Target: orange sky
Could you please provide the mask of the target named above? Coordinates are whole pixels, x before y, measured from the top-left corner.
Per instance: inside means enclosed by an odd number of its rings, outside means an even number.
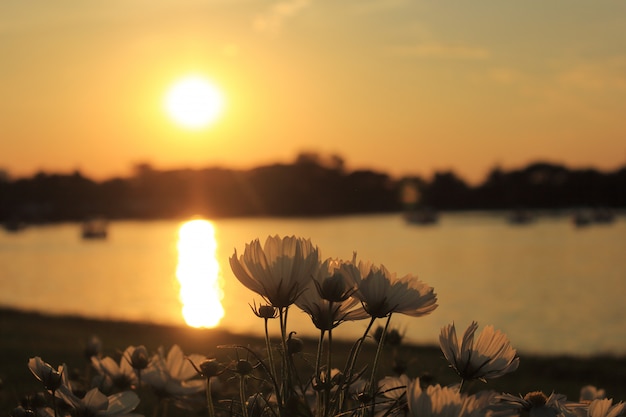
[[[539,159],[580,167],[614,169],[626,163],[626,2],[612,0],[484,1],[353,0],[337,1],[291,0],[121,0],[66,2],[6,0],[0,3],[0,136],[2,140],[0,167],[14,176],[30,175],[36,171],[67,172],[77,169],[96,180],[130,173],[134,163],[149,162],[159,169],[214,166],[245,168],[271,162],[291,162],[300,150],[340,154],[350,168],[373,168],[396,175],[411,174],[430,175],[434,170],[452,169],[468,181],[480,181],[492,167],[516,168]],[[206,75],[224,91],[227,106],[219,123],[199,132],[177,127],[163,112],[164,94],[174,81],[189,73]]]

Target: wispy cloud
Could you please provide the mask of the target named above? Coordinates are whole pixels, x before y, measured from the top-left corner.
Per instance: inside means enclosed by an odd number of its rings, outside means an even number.
[[[275,3],[265,12],[256,16],[253,22],[253,25],[255,29],[261,32],[273,34],[279,33],[285,20],[293,17],[311,4],[311,0],[288,0]]]
[[[471,46],[460,44],[448,44],[436,42],[396,46],[391,47],[391,52],[398,55],[452,59],[487,59],[490,55],[490,51],[484,48]]]
[[[498,68],[493,68],[488,71],[488,78],[500,84],[512,84],[521,81],[525,78],[524,74],[518,70],[510,68],[504,67],[496,67]]]
[[[574,66],[560,73],[557,80],[564,86],[578,88],[590,91],[598,91],[615,90],[626,91],[626,56],[609,58],[603,61],[582,63]]]

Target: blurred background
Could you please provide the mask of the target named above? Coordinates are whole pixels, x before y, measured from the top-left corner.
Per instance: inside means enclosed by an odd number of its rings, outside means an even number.
[[[382,0],[327,2],[309,0],[263,1],[144,0],[71,3],[3,1],[0,5],[0,92],[0,222],[0,306],[53,313],[196,326],[220,326],[236,332],[253,332],[259,327],[247,304],[260,301],[233,277],[227,258],[253,239],[279,234],[311,238],[325,257],[359,258],[383,265],[400,275],[415,274],[437,291],[441,305],[430,317],[408,321],[398,317],[395,323],[412,342],[435,343],[440,327],[455,320],[461,328],[473,320],[503,329],[517,348],[533,353],[626,353],[625,309],[619,296],[626,281],[626,262],[621,251],[626,241],[626,124],[626,4],[607,0],[587,1],[444,3],[424,1]],[[293,314],[294,327],[315,334],[306,316]],[[345,338],[362,332],[360,323],[346,324]],[[244,309],[251,321],[240,320]]]

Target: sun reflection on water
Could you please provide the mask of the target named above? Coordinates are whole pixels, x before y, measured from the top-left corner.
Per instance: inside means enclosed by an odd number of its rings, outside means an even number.
[[[220,268],[216,256],[217,244],[213,225],[209,221],[197,219],[185,222],[180,226],[177,246],[178,252],[178,263],[176,273],[177,278],[180,284],[180,298],[183,305],[182,314],[185,321],[190,327],[216,327],[225,314],[221,302],[223,295],[220,279]]]

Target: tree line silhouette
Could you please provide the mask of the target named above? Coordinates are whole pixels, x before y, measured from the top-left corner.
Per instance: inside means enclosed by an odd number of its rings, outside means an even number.
[[[40,172],[32,177],[12,180],[6,175],[0,177],[0,221],[18,220],[28,222],[80,221],[93,216],[101,216],[110,219],[158,219],[181,218],[197,215],[211,218],[253,216],[320,216],[365,213],[399,212],[407,208],[408,202],[402,200],[403,190],[411,186],[417,199],[410,204],[441,210],[553,209],[587,207],[626,208],[626,166],[611,172],[603,172],[593,169],[572,169],[553,163],[537,162],[520,169],[506,171],[495,167],[481,184],[471,186],[452,171],[437,172],[429,179],[417,176],[393,178],[388,173],[369,170],[346,170],[344,160],[339,156],[323,157],[316,153],[303,152],[291,163],[262,166],[247,170],[238,170],[222,168],[157,170],[148,164],[137,164],[134,174],[128,178],[114,178],[99,182],[87,178],[77,171],[66,175]]]

